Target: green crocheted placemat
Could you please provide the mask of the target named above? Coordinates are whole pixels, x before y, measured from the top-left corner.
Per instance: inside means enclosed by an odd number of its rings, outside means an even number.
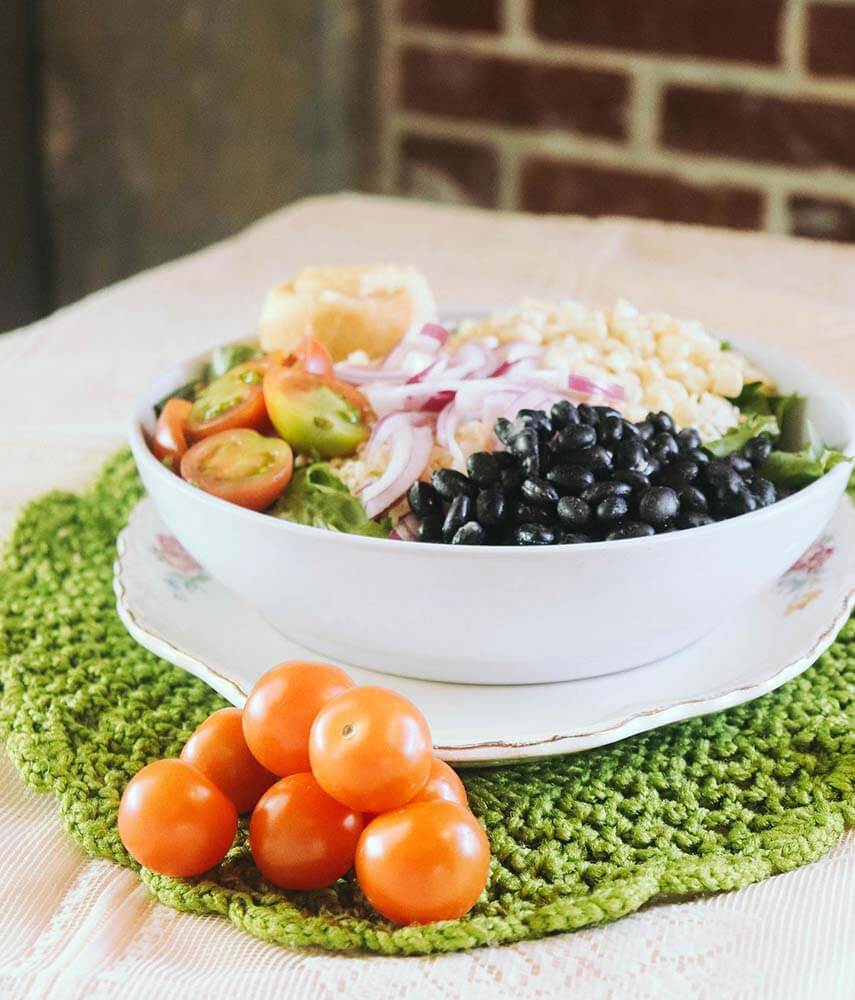
[[[494,855],[488,889],[465,919],[421,927],[395,928],[370,910],[353,881],[345,879],[326,891],[286,894],[266,886],[251,863],[243,832],[227,860],[206,879],[180,881],[141,870],[140,877],[159,900],[177,909],[221,914],[250,934],[285,945],[399,954],[424,954],[516,941],[614,920],[651,901],[738,888],[817,859],[855,819],[855,630],[852,620],[817,665],[773,694],[723,713],[677,724],[576,756],[463,773],[473,809],[486,826]],[[115,814],[126,781],[149,760],[178,753],[188,734],[223,701],[203,683],[140,648],[125,631],[116,615],[111,584],[116,536],[142,491],[129,456],[123,453],[106,464],[93,488],[82,496],[55,492],[25,507],[7,546],[0,584],[0,734],[13,761],[31,787],[57,795],[68,831],[88,853],[134,868],[118,837]]]

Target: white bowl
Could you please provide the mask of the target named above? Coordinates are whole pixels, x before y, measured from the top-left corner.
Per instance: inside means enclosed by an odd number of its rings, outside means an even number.
[[[730,613],[788,569],[828,523],[844,491],[851,467],[843,462],[817,482],[771,507],[708,526],[650,538],[554,547],[456,547],[359,537],[298,525],[229,504],[186,484],[151,455],[142,432],[154,428],[153,404],[195,376],[207,354],[174,367],[145,391],[131,422],[130,443],[142,480],[165,523],[198,562],[236,595],[257,609],[277,630],[321,655],[388,673],[433,680],[467,683],[513,684],[560,681],[600,675],[650,663],[688,646],[724,621]],[[787,392],[798,389],[809,398],[809,414],[823,439],[850,452],[855,436],[855,419],[843,395],[824,379],[770,350],[741,348]]]

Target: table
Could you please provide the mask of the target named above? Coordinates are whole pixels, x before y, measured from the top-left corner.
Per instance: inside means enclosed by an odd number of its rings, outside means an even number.
[[[415,264],[427,274],[441,303],[456,307],[512,304],[524,296],[573,297],[605,304],[622,295],[640,307],[700,319],[721,334],[775,343],[835,379],[855,395],[855,248],[630,220],[532,217],[345,194],[303,201],[268,217],[233,239],[100,292],[24,330],[0,337],[0,371],[4,375],[0,447],[0,534],[9,531],[19,504],[53,487],[80,489],[122,440],[132,401],[155,373],[179,359],[252,330],[267,286],[312,263],[398,262]],[[561,997],[852,997],[855,984],[855,830],[819,862],[736,893],[679,904],[650,907],[613,925],[515,946],[423,959],[396,959],[291,953],[243,935],[225,921],[176,913],[154,903],[129,871],[86,858],[63,831],[54,801],[25,789],[7,758],[0,756],[0,995],[47,997],[327,997]]]

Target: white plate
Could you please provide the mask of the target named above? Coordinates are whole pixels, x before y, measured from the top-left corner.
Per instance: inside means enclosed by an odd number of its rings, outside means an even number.
[[[494,762],[582,751],[670,723],[742,704],[771,691],[804,671],[833,641],[855,604],[855,508],[844,500],[825,532],[786,575],[745,605],[739,614],[692,646],[656,663],[621,673],[563,683],[517,686],[464,685],[422,681],[376,673],[342,663],[357,682],[393,687],[418,704],[430,723],[438,756],[459,763]],[[208,575],[166,530],[150,499],[142,499],[119,538],[114,583],[119,615],[133,637],[149,650],[197,676],[239,707],[255,679],[271,666],[287,659],[318,659],[317,655],[284,637]],[[330,628],[335,628],[335,609],[330,607]],[[631,615],[631,607],[616,612]],[[434,621],[425,628],[442,627]]]

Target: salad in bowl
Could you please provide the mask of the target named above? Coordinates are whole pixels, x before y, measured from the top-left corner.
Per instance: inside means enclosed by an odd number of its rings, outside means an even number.
[[[824,527],[847,485],[851,461],[845,454],[855,427],[847,402],[826,381],[765,349],[743,351],[692,322],[640,312],[624,302],[603,309],[572,302],[526,301],[516,308],[475,315],[438,314],[425,279],[408,268],[314,269],[273,290],[263,310],[257,338],[223,346],[170,372],[143,397],[132,426],[131,443],[144,481],[166,523],[200,563],[289,635],[311,648],[351,663],[424,678],[490,683],[553,680],[604,673],[656,660],[698,638],[791,565]],[[615,622],[615,607],[633,608],[631,622]]]

